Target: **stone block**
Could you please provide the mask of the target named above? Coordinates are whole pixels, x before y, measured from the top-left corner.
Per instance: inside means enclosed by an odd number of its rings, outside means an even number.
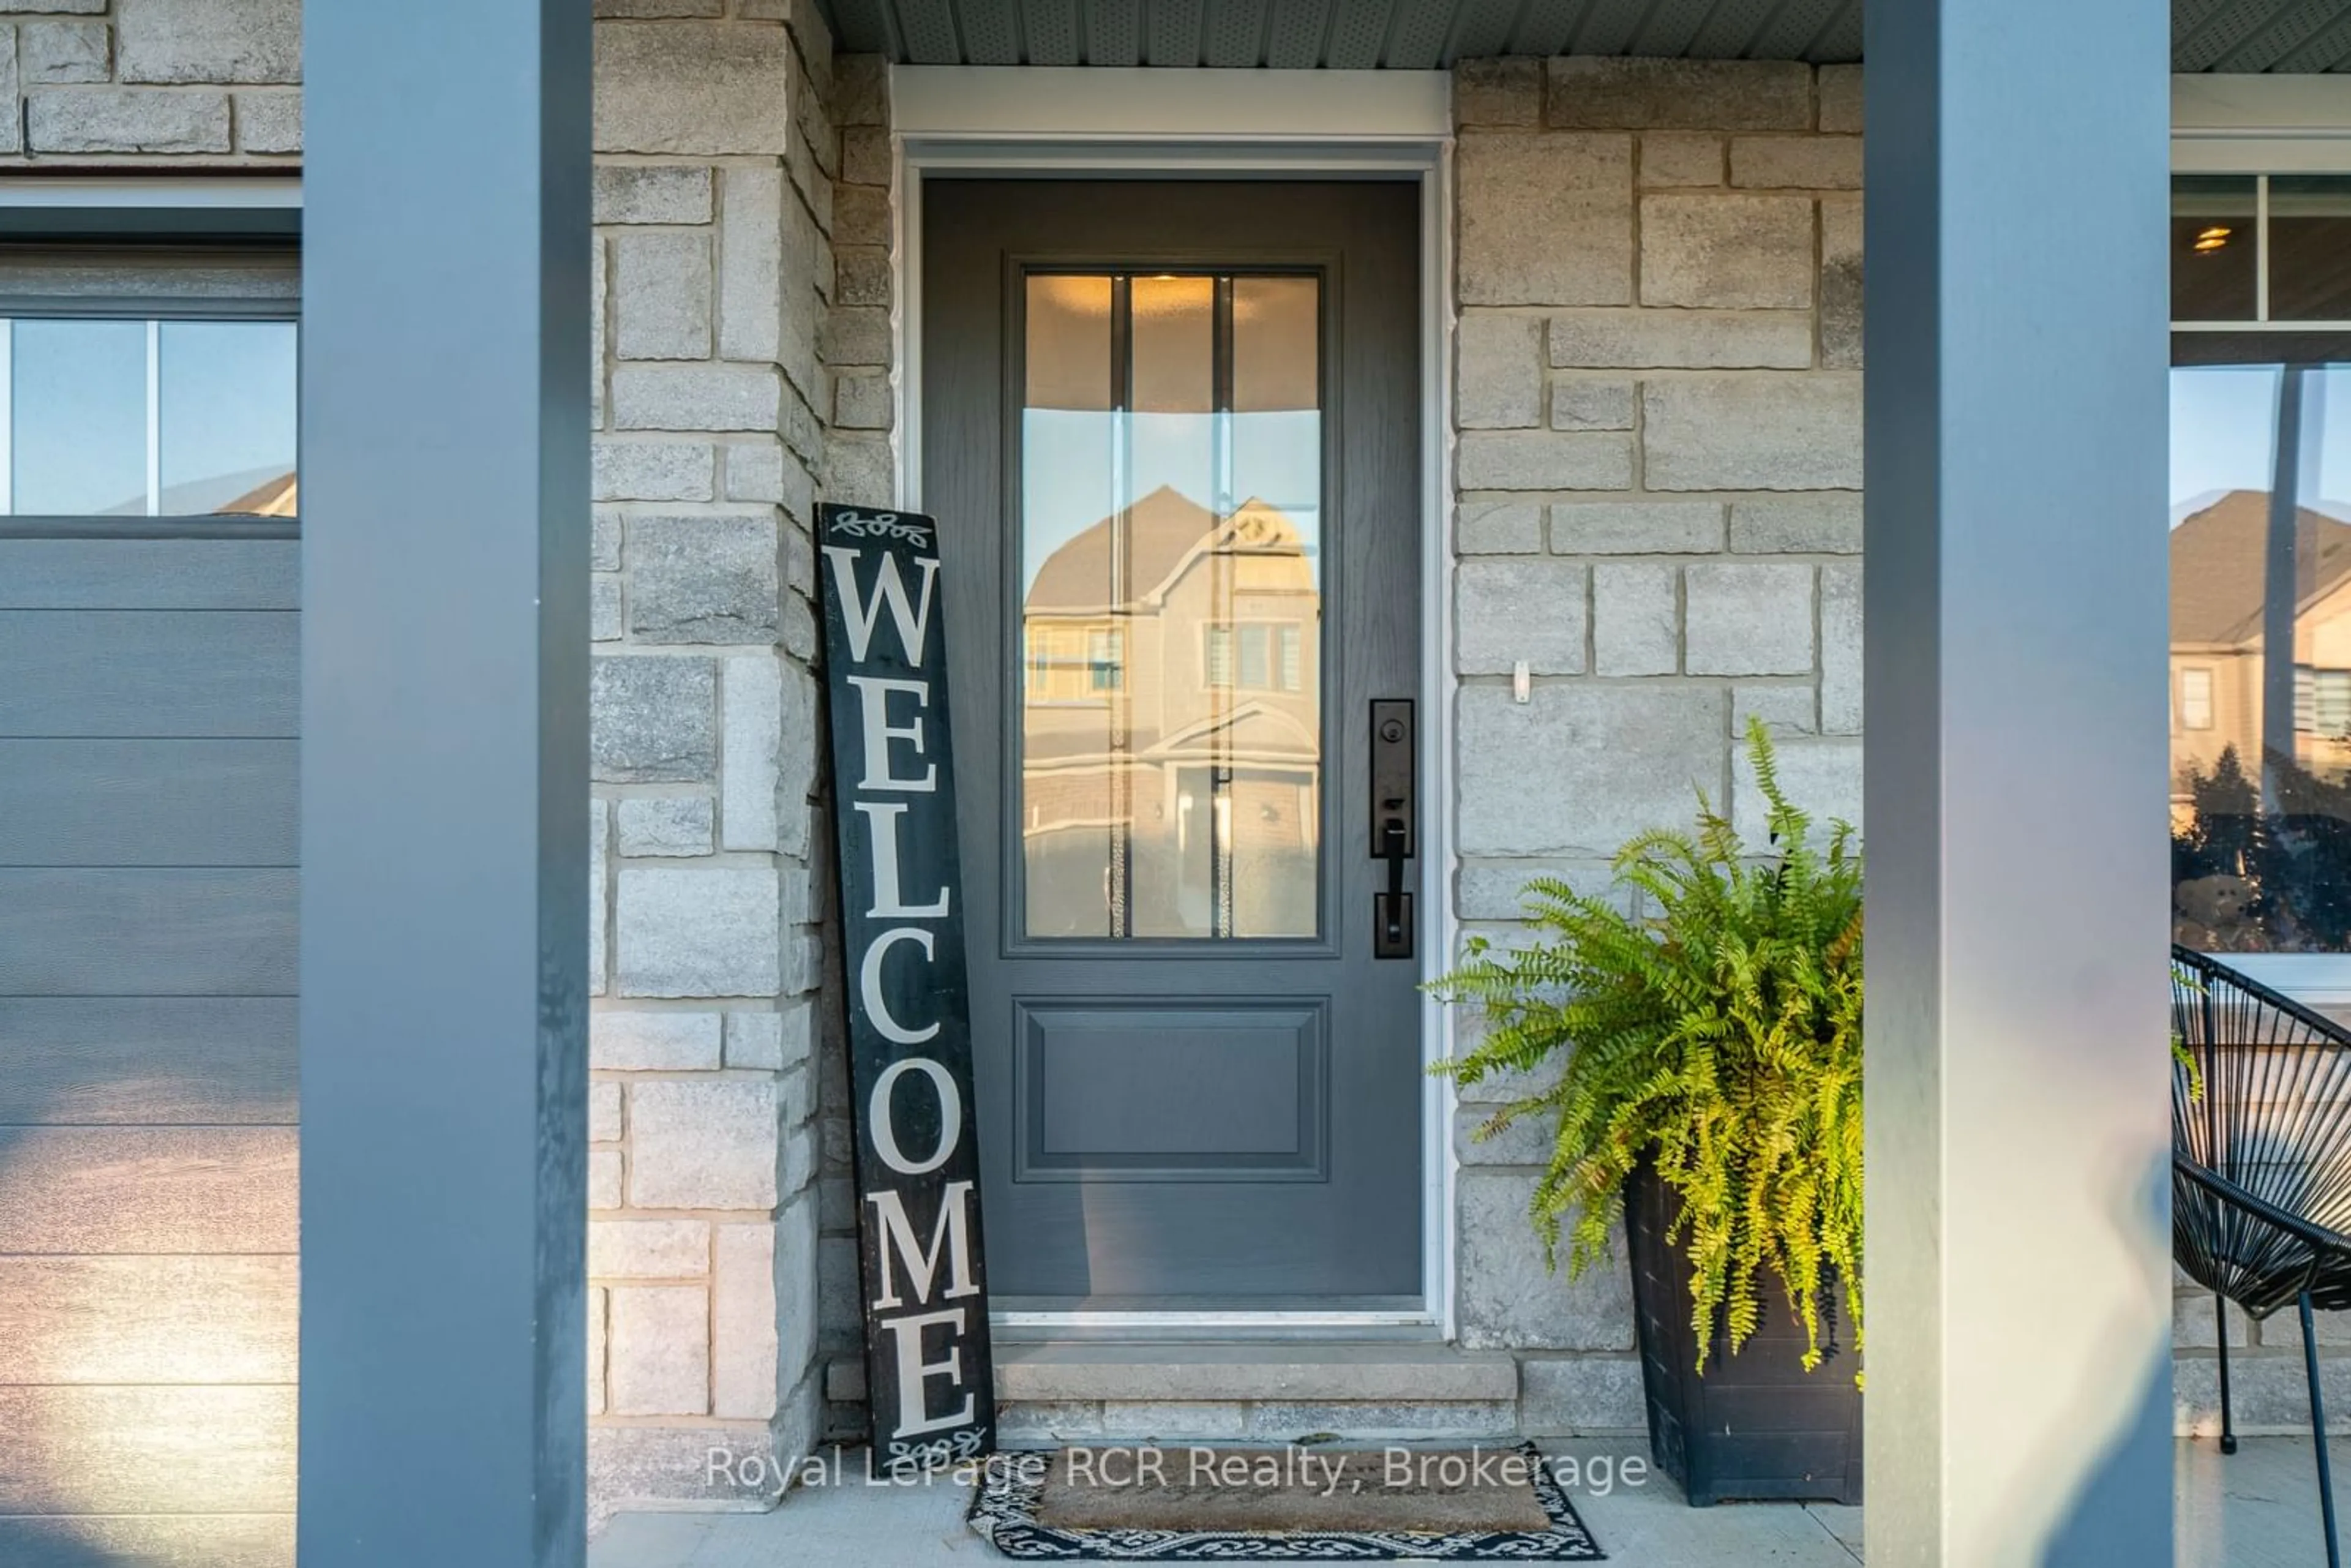
[[[843,246],[835,249],[834,304],[846,307],[864,306],[889,307],[893,297],[893,281],[887,247],[877,246]]]
[[[1461,919],[1474,921],[1517,921],[1524,917],[1528,883],[1539,878],[1561,881],[1583,894],[1603,899],[1620,907],[1629,907],[1629,895],[1614,880],[1611,868],[1604,862],[1567,862],[1515,859],[1494,861],[1464,861],[1457,873],[1456,907]],[[1462,1095],[1465,1102],[1478,1100],[1479,1095],[1472,1091]]]
[[[1707,308],[1808,309],[1813,303],[1813,220],[1812,200],[1803,196],[1737,193],[1645,195],[1641,203],[1640,289],[1644,305]]]
[[[598,643],[618,642],[622,638],[624,624],[622,587],[619,578],[609,574],[597,574],[590,581],[590,641]]]
[[[1456,668],[1462,674],[1508,674],[1522,660],[1538,674],[1574,674],[1585,669],[1586,571],[1581,563],[1545,559],[1530,560],[1470,560],[1460,563],[1456,572]]]
[[[1468,856],[1544,855],[1608,857],[1631,836],[1667,822],[1684,821],[1692,783],[1719,794],[1725,778],[1726,697],[1720,691],[1698,686],[1537,685],[1523,705],[1502,685],[1465,686],[1458,695],[1459,852]]]
[[[723,450],[726,498],[731,501],[777,503],[783,501],[784,455],[780,446],[769,441],[728,444]]]
[[[812,1045],[812,1004],[804,998],[787,1003],[780,1011],[738,1011],[726,1015],[726,1064],[730,1067],[778,1071],[798,1066],[807,1059]]]
[[[1721,186],[1724,177],[1724,145],[1721,138],[1712,134],[1679,131],[1652,131],[1639,138],[1639,184],[1643,189]]]
[[[1808,130],[1813,120],[1811,68],[1800,63],[1577,56],[1548,59],[1545,101],[1546,123],[1561,128],[1681,128],[1720,131]]]
[[[706,796],[674,797],[625,798],[617,803],[619,850],[622,856],[661,858],[695,857],[713,852],[716,816],[713,801]]]
[[[807,804],[815,788],[818,750],[816,715],[818,697],[816,679],[804,668],[788,664],[783,670],[779,757],[778,849],[788,854],[804,856],[811,850],[812,813]]]
[[[599,507],[594,511],[591,528],[591,569],[598,572],[614,572],[621,569],[623,535],[623,517],[616,508]]]
[[[594,0],[592,15],[599,19],[618,18],[718,17],[724,15],[725,0]]]
[[[893,423],[893,398],[888,371],[877,371],[843,372],[835,381],[834,423],[841,428],[886,430]]]
[[[775,1225],[774,1321],[778,1331],[778,1365],[789,1374],[815,1367],[821,1333],[816,1258],[820,1242],[815,1205],[809,1196],[801,1195],[789,1203]]]
[[[883,187],[892,184],[893,162],[889,131],[877,125],[848,128],[841,132],[841,179],[843,183]]]
[[[827,500],[844,505],[886,507],[894,503],[895,474],[893,456],[887,438],[878,435],[842,435],[826,444],[824,491]]]
[[[1864,87],[1863,66],[1855,65],[1824,65],[1817,71],[1818,130],[1823,132],[1859,134],[1864,129]]]
[[[95,86],[53,89],[26,100],[25,145],[36,153],[226,153],[232,146],[229,95],[215,90],[164,90]],[[0,150],[15,151],[16,134],[12,124],[0,136],[8,145]],[[14,37],[9,42],[6,75],[14,76]]]
[[[591,676],[590,777],[604,783],[703,782],[714,778],[716,764],[716,669],[713,660],[604,654],[594,661]]]
[[[298,83],[300,79],[301,0],[117,0],[116,70],[123,83],[190,84]]]
[[[616,22],[595,28],[594,135],[598,152],[783,156],[788,148],[789,119],[787,99],[788,44],[781,27],[691,22]]]
[[[237,150],[253,154],[298,154],[302,150],[302,106],[299,89],[275,90],[255,89],[238,91],[232,96]]]
[[[777,1203],[778,1125],[775,1084],[768,1077],[730,1077],[704,1079],[655,1079],[633,1083],[629,1093],[632,1163],[629,1175],[629,1201],[634,1208],[767,1210]]]
[[[615,304],[614,350],[622,360],[697,360],[709,357],[711,341],[712,265],[708,237],[700,232],[626,232],[614,237],[611,284]]]
[[[611,373],[614,423],[622,430],[719,431],[774,432],[778,427],[780,379],[772,365],[730,364],[633,364],[618,365]]]
[[[47,15],[102,15],[109,7],[110,0],[0,0],[0,16],[26,13],[36,13]]]
[[[1052,1447],[1071,1440],[1101,1439],[1105,1433],[1102,1403],[1094,1401],[1000,1401],[998,1409],[998,1434],[1000,1442],[1010,1448]]]
[[[1820,727],[1825,734],[1858,735],[1863,728],[1863,589],[1861,565],[1839,563],[1822,568],[1819,586],[1821,634]]]
[[[781,716],[781,668],[771,655],[731,657],[723,665],[724,727],[721,777],[721,847],[728,850],[771,851],[778,847],[778,802]]]
[[[1567,311],[1550,319],[1549,360],[1553,368],[1803,369],[1812,364],[1813,321],[1807,311],[1758,312],[1628,309]]]
[[[775,872],[762,867],[734,869],[622,869],[618,875],[618,979],[620,995],[636,997],[751,997],[777,995],[781,982],[778,935],[778,885]]]
[[[588,1161],[588,1207],[592,1211],[616,1210],[622,1207],[623,1189],[623,1155],[620,1150],[590,1150]]]
[[[2305,1363],[2298,1353],[2231,1354],[2232,1424],[2240,1437],[2283,1435],[2307,1438],[2311,1426]],[[2175,1430],[2185,1435],[2217,1437],[2220,1427],[2216,1359],[2210,1355],[2192,1352],[2175,1357],[2173,1381]],[[2321,1356],[2320,1383],[2330,1435],[2351,1434],[2351,1358]],[[2316,1524],[2309,1524],[2315,1558]]]
[[[590,1142],[594,1143],[615,1143],[622,1136],[622,1088],[618,1082],[596,1081],[590,1083]]]
[[[711,1225],[703,1219],[622,1219],[591,1221],[588,1227],[587,1271],[589,1278],[605,1280],[701,1280],[711,1272]]]
[[[1612,433],[1564,433],[1546,431],[1468,431],[1459,435],[1456,452],[1456,480],[1463,490],[1613,490],[1628,488],[1633,485],[1634,447],[1631,436]]]
[[[18,31],[20,81],[26,86],[78,84],[108,81],[110,72],[110,35],[103,21],[51,20],[23,23]]]
[[[1642,501],[1558,503],[1552,507],[1550,539],[1552,551],[1562,554],[1708,554],[1720,550],[1724,535],[1723,507],[1714,502]]]
[[[779,593],[776,526],[770,514],[645,516],[630,519],[627,534],[630,632],[642,643],[747,644],[773,643],[778,628]]]
[[[1814,825],[1815,847],[1825,846],[1831,822],[1842,821],[1863,828],[1863,746],[1858,738],[1818,739],[1786,738],[1775,741],[1775,769],[1782,791],[1792,803],[1809,814]],[[1763,843],[1769,813],[1742,750],[1733,763],[1737,778],[1732,816],[1735,827],[1752,844]]]
[[[1717,489],[1767,490],[1860,489],[1862,478],[1862,390],[1859,373],[1841,371],[1812,374],[1692,377],[1643,384],[1645,484],[1651,490],[1678,491]]]
[[[878,54],[838,56],[834,64],[832,109],[834,122],[841,127],[864,126],[887,127],[890,122],[887,60]]]
[[[588,1475],[591,1530],[615,1511],[673,1508],[682,1504],[738,1511],[773,1507],[779,1491],[774,1438],[766,1424],[601,1425],[588,1433]],[[714,1450],[731,1462],[711,1463]]]
[[[1465,58],[1453,68],[1452,103],[1456,129],[1531,128],[1541,123],[1543,78],[1541,59],[1527,57]]]
[[[608,1406],[614,1416],[701,1416],[707,1413],[710,1353],[707,1294],[700,1285],[609,1286]]]
[[[1568,378],[1553,382],[1551,391],[1549,427],[1556,431],[1627,431],[1634,428],[1636,384],[1629,380]]]
[[[1489,1442],[1515,1432],[1516,1405],[1508,1400],[1416,1401],[1257,1402],[1248,1407],[1248,1434],[1255,1439],[1294,1442],[1331,1433],[1350,1441],[1401,1440],[1450,1438]]]
[[[1535,1115],[1518,1118],[1498,1131],[1487,1131],[1494,1114],[1491,1106],[1458,1109],[1455,1116],[1454,1148],[1463,1166],[1536,1167],[1548,1165],[1556,1148],[1557,1116]]]
[[[1461,316],[1457,331],[1456,423],[1462,428],[1531,428],[1541,423],[1543,390],[1543,320],[1539,317],[1473,309]]]
[[[592,171],[592,216],[597,225],[695,225],[710,223],[713,212],[713,171],[699,165],[634,165],[598,164]]]
[[[684,1012],[601,1009],[590,1019],[590,1067],[601,1071],[682,1071],[716,1070],[721,1063],[721,1015],[714,1012]]]
[[[592,444],[591,495],[598,501],[708,501],[714,498],[715,449],[709,444],[599,439]]]
[[[609,243],[600,235],[590,239],[590,429],[602,430],[607,424],[609,367],[607,320],[610,311]]]
[[[1594,1263],[1580,1279],[1571,1279],[1563,1260],[1557,1272],[1549,1271],[1528,1213],[1537,1173],[1480,1168],[1462,1172],[1457,1184],[1459,1228],[1457,1304],[1462,1343],[1470,1347],[1620,1351],[1635,1348],[1630,1272],[1621,1233],[1613,1241],[1612,1256]]]
[[[715,1346],[712,1413],[722,1417],[765,1419],[774,1414],[778,1405],[778,1332],[775,1282],[775,1231],[765,1223],[716,1226],[716,1265],[712,1298]]]
[[[1176,1443],[1239,1438],[1247,1432],[1246,1408],[1240,1402],[1200,1400],[1165,1401],[1107,1400],[1102,1403],[1103,1436],[1113,1442]]]
[[[601,1286],[590,1286],[587,1291],[587,1413],[591,1416],[603,1415],[606,1409],[606,1385],[605,1375],[608,1348],[607,1320],[608,1311],[606,1292]]]
[[[726,360],[778,361],[783,286],[782,272],[783,174],[779,167],[728,167],[722,175],[720,218],[722,226],[718,354]]]
[[[1806,674],[1814,669],[1814,571],[1809,564],[1710,563],[1691,564],[1685,571],[1687,628],[1686,667],[1692,674]]]
[[[836,308],[828,313],[820,338],[820,354],[826,364],[837,367],[860,365],[886,366],[891,362],[892,347],[888,312],[870,308]]]
[[[1771,135],[1734,138],[1729,152],[1730,183],[1735,187],[1812,190],[1859,190],[1863,183],[1862,141],[1854,136]]]
[[[1598,675],[1615,676],[1673,674],[1677,672],[1678,642],[1677,568],[1667,562],[1604,562],[1593,568],[1593,670]]]
[[[834,188],[831,235],[837,245],[883,246],[890,245],[893,226],[889,191],[884,187],[846,184]]]
[[[1538,1437],[1635,1434],[1646,1431],[1646,1411],[1642,1366],[1637,1357],[1615,1355],[1529,1357],[1520,1362],[1520,1431]]]
[[[825,1235],[818,1241],[819,1321],[822,1335],[831,1343],[862,1346],[862,1318],[857,1242],[852,1236]]]
[[[1809,684],[1742,685],[1733,688],[1732,736],[1744,738],[1750,717],[1760,718],[1776,734],[1813,734],[1818,732],[1818,688]]]
[[[1492,132],[1464,135],[1458,142],[1458,290],[1462,305],[1624,305],[1633,302],[1632,139],[1625,136]]]
[[[607,883],[607,842],[610,832],[609,801],[600,797],[590,800],[590,830],[589,876],[589,994],[601,997],[606,989],[608,978],[606,956],[608,946],[606,925]]]
[[[1743,553],[1808,553],[1860,554],[1863,543],[1863,497],[1855,491],[1737,500],[1731,506],[1729,538],[1731,549]]]
[[[1821,250],[1819,292],[1820,341],[1823,367],[1855,370],[1864,363],[1864,292],[1863,202],[1857,198],[1824,198],[1821,204]]]
[[[1543,550],[1543,508],[1540,504],[1518,502],[1463,501],[1457,507],[1456,548],[1462,554],[1538,554]]]

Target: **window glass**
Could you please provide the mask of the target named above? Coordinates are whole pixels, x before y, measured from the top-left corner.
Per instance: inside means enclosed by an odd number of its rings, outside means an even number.
[[[2339,176],[2272,176],[2269,181],[2269,228],[2270,316],[2274,320],[2351,322],[2351,179]]]
[[[211,515],[296,515],[296,326],[291,321],[26,318],[0,320],[0,362],[6,366],[0,427],[0,512],[22,516],[179,517]]]
[[[2170,659],[2179,704],[2171,745],[2174,939],[2209,952],[2351,953],[2351,362],[2187,364],[2171,372]],[[2260,334],[2232,340],[2259,353]],[[2351,361],[2351,338],[2340,342],[2341,360]]]
[[[1322,707],[1319,686],[1322,492],[1322,281],[1314,276],[1130,272],[1031,275],[1024,280],[1019,586],[1028,691],[1019,740],[1024,930],[1031,937],[1217,939],[1314,936],[1319,923]]]
[[[2179,320],[2252,320],[2256,315],[2258,183],[2253,176],[2182,177],[2174,181],[2171,224],[2172,319]]]

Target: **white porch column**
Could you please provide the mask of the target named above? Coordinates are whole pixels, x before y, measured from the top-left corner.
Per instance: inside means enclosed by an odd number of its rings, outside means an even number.
[[[305,537],[301,955],[302,1261],[298,1549],[304,1567],[560,1568],[584,1554],[584,1271],[588,780],[590,9],[582,0],[306,4],[307,149],[301,479]]]
[[[2168,1563],[2171,1553],[2167,1004],[2166,439],[2168,8],[2141,0],[1870,0],[1867,14],[1866,819],[1869,825],[1867,1556],[1872,1566]]]

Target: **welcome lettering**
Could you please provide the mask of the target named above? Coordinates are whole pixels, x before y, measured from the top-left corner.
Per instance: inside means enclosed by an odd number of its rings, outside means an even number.
[[[971,1055],[943,629],[937,611],[937,528],[927,516],[826,506],[819,508],[829,706],[828,740],[833,784],[852,1083],[858,1114],[857,1170],[869,1383],[877,1457],[893,1469],[927,1469],[973,1457],[994,1448],[994,1404],[972,1103]]]

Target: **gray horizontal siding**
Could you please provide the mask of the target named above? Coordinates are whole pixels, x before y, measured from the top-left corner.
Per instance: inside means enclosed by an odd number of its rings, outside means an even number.
[[[0,739],[0,867],[291,867],[298,858],[298,742],[290,740],[107,739]]]
[[[298,543],[280,538],[0,538],[0,1563],[14,1568],[91,1568],[101,1563],[243,1568],[291,1561],[298,1268]]]
[[[0,998],[0,1050],[7,1067],[0,1075],[0,1126],[47,1124],[291,1124],[297,1120],[297,1001],[292,998],[170,997]]]
[[[293,737],[298,721],[298,618],[289,612],[230,611],[0,610],[0,668],[11,673],[0,690],[0,737]]]

